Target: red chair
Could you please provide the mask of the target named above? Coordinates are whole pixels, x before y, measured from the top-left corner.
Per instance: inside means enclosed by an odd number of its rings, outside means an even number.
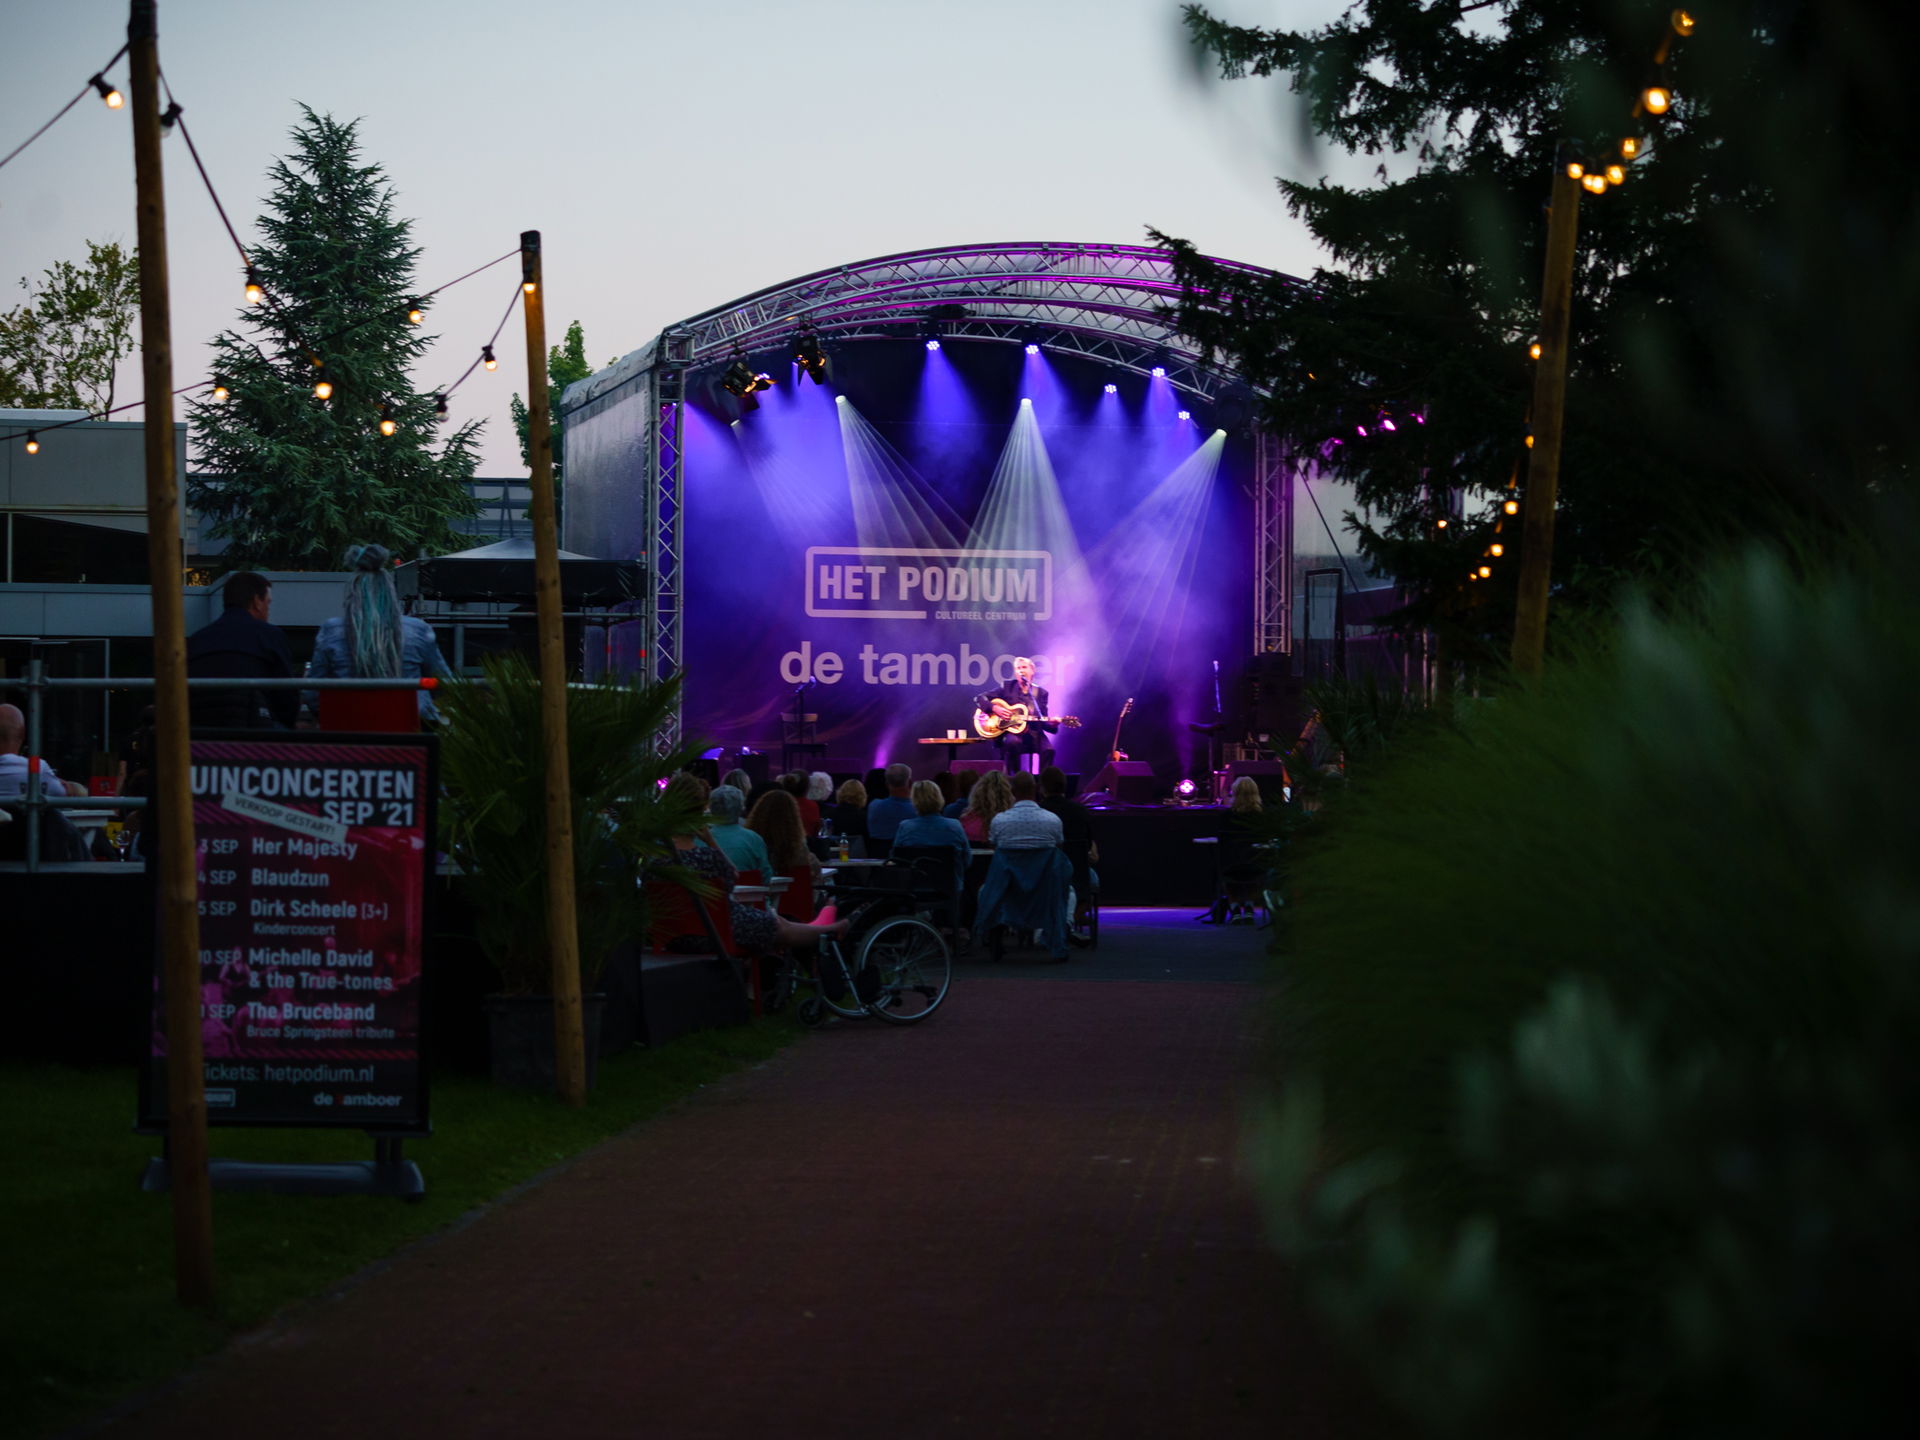
[[[688,953],[672,949],[674,942],[693,936],[709,942],[716,954],[732,966],[750,994],[755,1016],[762,1013],[763,999],[759,957],[736,953],[731,926],[730,903],[724,894],[698,898],[681,884],[663,880],[647,880],[645,890],[649,903],[649,925],[647,947],[649,953]]]
[[[792,876],[792,882],[780,899],[778,914],[800,923],[811,923],[815,914],[813,873],[810,868]]]
[[[318,725],[322,731],[387,733],[417,732],[420,728],[417,691],[412,689],[389,690],[323,690],[319,692]]]

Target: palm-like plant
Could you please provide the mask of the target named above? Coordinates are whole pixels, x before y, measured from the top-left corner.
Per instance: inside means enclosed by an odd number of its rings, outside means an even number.
[[[476,916],[477,940],[497,968],[506,994],[541,994],[552,988],[547,924],[547,851],[540,681],[522,656],[488,658],[484,683],[451,683],[437,692],[447,725],[440,742],[444,847],[460,868],[462,888]],[[653,741],[677,700],[677,681],[654,685],[570,684],[567,712],[578,930],[583,986],[591,989],[609,952],[620,940],[644,933],[645,897],[636,880],[639,865],[671,856],[670,836],[696,823],[687,807],[662,798],[658,783],[686,763],[686,751],[659,751]]]

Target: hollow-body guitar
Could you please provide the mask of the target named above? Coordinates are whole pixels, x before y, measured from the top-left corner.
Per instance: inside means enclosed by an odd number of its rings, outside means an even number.
[[[1078,728],[1082,722],[1076,716],[1037,716],[1023,703],[1014,702],[1008,706],[1009,714],[1003,718],[985,710],[976,710],[973,717],[975,730],[981,737],[991,739],[1006,735],[1019,735],[1031,727],[1051,731],[1061,728]]]

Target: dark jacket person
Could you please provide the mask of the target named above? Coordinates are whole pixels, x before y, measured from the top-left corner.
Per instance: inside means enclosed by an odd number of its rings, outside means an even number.
[[[187,640],[187,671],[189,678],[291,678],[296,673],[282,629],[268,622],[272,587],[267,577],[254,572],[238,572],[228,577],[223,588],[224,613]],[[193,728],[292,728],[298,713],[299,692],[291,688],[264,690],[238,687],[190,691],[190,715]]]

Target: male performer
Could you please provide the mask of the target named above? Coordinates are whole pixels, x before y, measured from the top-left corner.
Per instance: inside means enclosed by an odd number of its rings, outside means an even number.
[[[997,736],[994,743],[1004,752],[1008,772],[1020,771],[1025,755],[1039,756],[1036,770],[1053,763],[1054,754],[1049,734],[1059,728],[1059,722],[1048,718],[1048,690],[1032,683],[1035,667],[1032,659],[1022,656],[1014,660],[1014,677],[999,688],[973,697],[976,709],[1004,718],[1012,714],[1013,704],[1025,705],[1030,717],[1023,733]]]

